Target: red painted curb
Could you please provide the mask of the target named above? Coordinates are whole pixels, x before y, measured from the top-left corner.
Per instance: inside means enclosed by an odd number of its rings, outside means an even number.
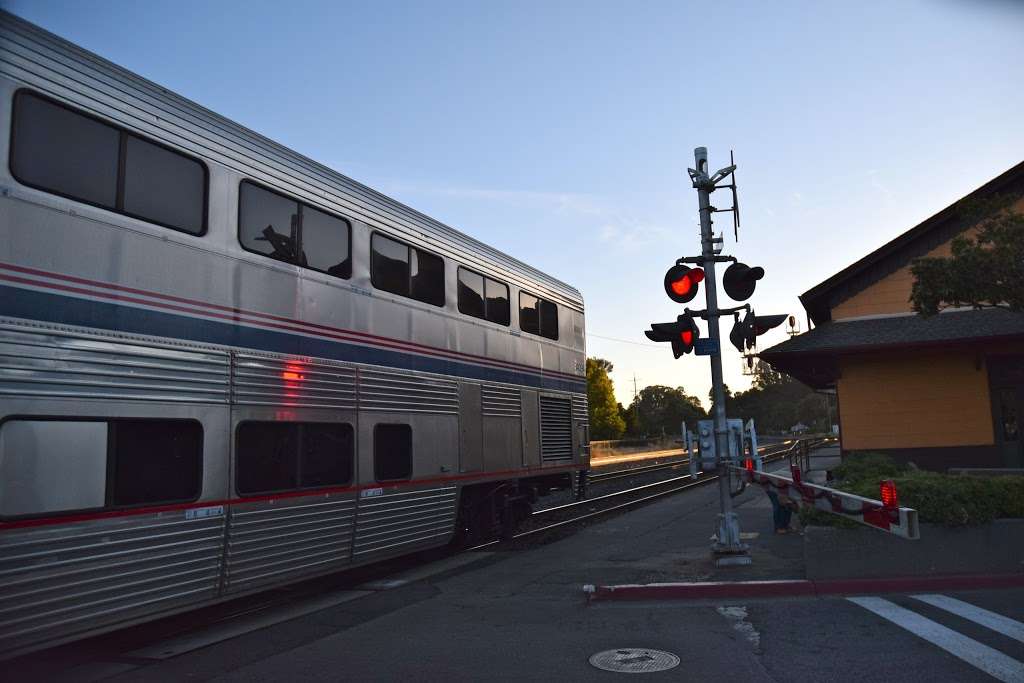
[[[704,582],[604,585],[588,586],[584,588],[589,600],[647,600],[666,599],[671,600],[767,597],[818,596],[844,594],[885,593],[923,591],[1024,587],[1024,574],[1000,575],[952,575],[811,581],[807,580],[779,580],[724,582]]]

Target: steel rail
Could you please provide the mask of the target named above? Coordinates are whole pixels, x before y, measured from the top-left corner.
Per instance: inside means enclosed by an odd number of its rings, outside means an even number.
[[[608,472],[602,472],[588,475],[587,480],[589,484],[602,483],[641,474],[670,469],[689,464],[690,457],[683,457],[669,462],[631,468],[625,468]],[[785,450],[789,446],[767,452],[771,449],[775,449],[784,444],[771,444],[758,449],[765,456],[771,456],[782,450]]]
[[[521,539],[587,520],[597,518],[616,511],[624,510],[694,488],[702,486],[718,479],[719,475],[712,474],[683,485],[624,502],[613,506],[533,529],[527,530],[513,535],[511,540]],[[608,494],[591,499],[535,511],[532,516],[541,515],[555,511],[578,507],[585,504],[617,497],[679,481],[691,479],[689,474],[684,476]],[[777,462],[786,458],[799,449],[802,440],[796,440],[793,444],[764,458],[766,463]],[[813,448],[829,439],[814,439],[808,441],[808,447]],[[499,544],[502,540],[496,540],[467,550],[474,550]]]

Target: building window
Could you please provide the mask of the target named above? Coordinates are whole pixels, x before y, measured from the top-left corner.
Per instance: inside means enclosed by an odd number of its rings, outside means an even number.
[[[350,251],[351,229],[347,221],[247,181],[240,184],[239,203],[239,241],[245,249],[285,262],[319,271],[336,277],[348,279],[351,275],[351,263]]]
[[[414,299],[437,306],[445,306],[444,276],[444,262],[441,257],[384,236],[375,232],[371,239],[371,283],[378,289]]]
[[[200,235],[205,231],[206,213],[207,173],[205,166],[195,159],[39,96],[21,90],[15,97],[11,157],[11,173],[23,184],[191,234]]]
[[[239,424],[236,443],[237,487],[239,494],[252,494],[346,485],[352,482],[354,467],[354,430],[350,424],[334,423],[250,422]]]
[[[410,425],[404,424],[377,424],[374,430],[374,471],[376,481],[410,480],[412,476],[412,431]]]
[[[558,329],[558,313],[556,304],[524,292],[520,292],[520,327],[522,331],[556,340],[559,336]]]
[[[508,326],[510,319],[508,286],[502,283],[460,266],[458,270],[458,308],[463,314]]]
[[[80,510],[183,502],[197,499],[201,493],[203,436],[201,423],[190,420],[19,420],[6,421],[0,433],[0,515],[29,515]]]

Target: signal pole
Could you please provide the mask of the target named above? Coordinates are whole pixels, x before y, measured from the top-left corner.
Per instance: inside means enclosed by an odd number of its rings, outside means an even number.
[[[717,257],[715,246],[722,242],[714,237],[711,214],[714,210],[710,201],[710,194],[716,187],[708,172],[707,148],[698,146],[694,152],[696,164],[692,182],[698,194],[702,250],[702,266],[705,272],[706,292],[706,318],[708,326],[708,337],[712,342],[713,350],[710,356],[714,401],[714,429],[716,461],[720,502],[716,540],[712,547],[713,552],[722,556],[718,560],[719,565],[733,565],[750,564],[751,559],[747,553],[748,545],[741,543],[738,519],[733,509],[729,486],[729,475],[728,436],[722,366],[719,320],[721,314],[718,307],[715,268]]]

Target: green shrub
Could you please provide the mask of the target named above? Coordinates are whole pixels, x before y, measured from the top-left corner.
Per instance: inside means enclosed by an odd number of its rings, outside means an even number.
[[[879,481],[891,478],[896,484],[900,506],[917,509],[920,522],[953,527],[985,524],[997,518],[1024,518],[1024,477],[985,477],[950,475],[912,469],[894,462],[885,455],[876,453],[863,453],[852,456],[832,472],[837,481],[832,486],[847,492],[873,499],[879,499]],[[854,523],[837,516],[815,510],[801,510],[800,519],[805,524],[841,526],[846,527]]]
[[[893,478],[904,474],[910,469],[907,465],[895,462],[885,454],[873,452],[860,452],[848,456],[843,463],[832,471],[835,479],[852,482],[868,479],[874,481]]]

